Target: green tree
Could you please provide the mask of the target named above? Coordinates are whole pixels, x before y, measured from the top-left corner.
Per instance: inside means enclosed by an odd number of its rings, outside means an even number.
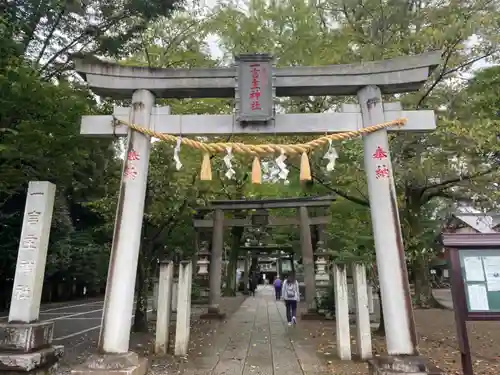
[[[161,17],[168,16],[175,9],[182,5],[182,1],[173,0],[161,1],[126,0],[117,2],[98,0],[90,1],[28,0],[8,1],[2,7],[0,15],[0,23],[1,47],[3,52],[8,52],[8,56],[20,57],[32,63],[36,70],[46,77],[53,77],[71,68],[70,54],[78,52],[90,53],[115,57],[137,47],[141,35],[151,22]],[[3,59],[9,60],[3,55]]]
[[[198,176],[203,154],[187,147],[181,147],[180,157],[183,167],[177,172],[173,160],[173,145],[158,141],[152,146],[150,162],[144,220],[143,224],[140,262],[138,266],[136,287],[138,300],[134,322],[134,330],[143,331],[147,329],[147,298],[151,279],[155,274],[158,260],[179,256],[184,259],[191,259],[195,250],[194,242],[186,241],[186,238],[195,238],[192,222],[193,209],[203,204],[209,196],[214,198],[214,189],[208,183],[200,182]],[[151,24],[147,31],[143,33],[140,48],[131,57],[121,61],[122,64],[155,67],[164,67],[177,68],[213,66],[217,63],[208,56],[203,32],[200,28],[201,24],[183,12],[176,12],[171,19],[162,18]],[[230,107],[228,101],[215,99],[197,100],[186,99],[182,100],[173,99],[159,101],[163,105],[170,105],[172,114],[206,114],[229,113]],[[104,197],[101,205],[96,209],[104,209],[109,215],[113,215],[117,195]],[[216,167],[221,161],[218,158],[212,162],[216,178]]]
[[[4,305],[10,297],[10,288],[16,260],[28,182],[33,180],[50,181],[56,184],[57,189],[47,264],[45,298],[57,297],[56,293],[49,290],[51,285],[55,288],[57,283],[74,284],[75,280],[91,289],[102,283],[105,273],[96,274],[97,267],[90,271],[84,266],[94,259],[103,259],[107,255],[104,245],[109,239],[109,233],[100,229],[103,223],[102,218],[90,212],[86,204],[105,192],[105,187],[97,181],[105,181],[113,172],[114,154],[110,140],[86,140],[79,135],[79,120],[83,113],[95,113],[99,108],[85,89],[71,86],[63,82],[58,85],[41,81],[36,72],[18,60],[0,67],[0,128],[8,130],[0,133],[0,165],[3,172],[0,184],[0,219],[2,223],[0,234],[3,255],[0,265],[2,274],[7,276],[3,279],[4,297],[0,304]],[[80,271],[70,276],[72,270]],[[84,253],[88,260],[79,255]],[[68,285],[70,295],[72,287]]]
[[[220,37],[220,45],[227,57],[243,52],[270,52],[276,57],[278,66],[295,65],[321,65],[375,60],[439,49],[443,50],[443,63],[420,92],[408,94],[398,97],[406,108],[432,108],[438,111],[438,128],[435,132],[422,135],[401,134],[390,138],[406,248],[417,286],[417,304],[429,305],[431,296],[427,278],[430,253],[423,257],[411,255],[430,247],[427,233],[439,227],[439,223],[429,223],[430,206],[447,199],[455,199],[458,192],[467,197],[484,190],[497,178],[498,169],[488,156],[498,148],[496,137],[497,122],[477,116],[470,118],[454,117],[450,114],[452,97],[462,89],[456,82],[461,73],[469,70],[474,62],[486,58],[495,59],[498,54],[498,34],[495,30],[499,10],[493,3],[480,0],[448,3],[381,2],[369,0],[362,3],[355,1],[322,1],[312,5],[296,0],[277,3],[259,0],[246,3],[248,10],[243,10],[233,2],[219,7],[210,28]],[[333,174],[325,174],[319,163],[319,155],[313,159],[314,181],[345,198],[367,206],[362,155],[360,142],[354,141],[339,145],[340,155],[338,166]],[[320,112],[333,109],[340,103],[355,98],[306,97],[282,100],[281,104],[286,110],[296,112]],[[466,45],[474,35],[478,41],[471,49]],[[468,167],[457,167],[457,160]],[[396,99],[389,96],[385,100]]]

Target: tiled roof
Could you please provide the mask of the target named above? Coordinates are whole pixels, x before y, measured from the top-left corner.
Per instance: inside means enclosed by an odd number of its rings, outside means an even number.
[[[480,233],[498,233],[493,228],[499,224],[499,220],[500,218],[496,217],[495,218],[489,215],[485,214],[480,211],[470,207],[464,206],[458,208],[458,212],[454,214],[454,216],[472,228],[476,230]]]

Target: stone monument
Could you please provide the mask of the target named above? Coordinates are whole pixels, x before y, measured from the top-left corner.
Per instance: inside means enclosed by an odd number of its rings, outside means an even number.
[[[52,345],[54,322],[39,322],[39,314],[48,246],[56,188],[51,182],[29,182],[15,274],[8,323],[0,323],[0,372],[32,374],[46,373],[53,369],[63,354],[63,347]]]

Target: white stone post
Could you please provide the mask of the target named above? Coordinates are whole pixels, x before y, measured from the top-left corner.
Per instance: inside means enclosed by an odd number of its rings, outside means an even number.
[[[109,267],[102,323],[99,344],[101,351],[105,353],[127,353],[129,349],[130,329],[134,299],[134,293],[144,211],[145,198],[151,141],[150,137],[134,131],[130,131],[123,168],[123,172],[115,223],[115,227]],[[129,122],[138,125],[149,128],[154,99],[153,94],[146,90],[136,90],[133,95]]]
[[[333,268],[335,292],[335,308],[336,330],[337,353],[340,360],[351,360],[351,343],[349,317],[348,299],[347,276],[346,267],[343,265],[334,264]]]
[[[49,182],[33,181],[29,183],[20,241],[8,321],[13,322],[31,323],[38,320],[44,279],[45,268],[55,195],[56,186]]]
[[[171,302],[172,306],[171,307],[173,312],[177,312],[177,308],[178,292],[178,288],[179,282],[177,278],[176,280],[174,280],[172,288],[172,297]]]
[[[167,354],[169,343],[169,334],[172,306],[172,290],[174,266],[173,262],[167,261],[160,263],[159,285],[158,290],[158,304],[156,328],[155,347],[155,354]]]
[[[397,199],[395,191],[388,139],[387,130],[380,130],[364,136],[364,162],[367,179],[370,207],[376,253],[377,265],[380,282],[388,355],[413,355],[417,353],[413,316],[400,226]],[[380,89],[375,86],[367,86],[360,90],[358,94],[364,127],[384,123],[385,121]]]
[[[368,301],[369,312],[370,314],[374,314],[374,301],[373,290],[373,286],[369,285],[367,285]]]
[[[153,312],[157,312],[158,308],[159,300],[159,280],[155,280],[153,284],[153,299],[152,308]]]
[[[188,261],[182,261],[179,266],[179,276],[177,308],[176,334],[175,337],[175,355],[180,356],[187,355],[190,335],[191,298],[192,276],[192,262]]]
[[[370,320],[370,316],[368,304],[368,300],[366,276],[366,270],[364,265],[358,264],[352,264],[352,272],[354,284],[354,294],[356,310],[356,334],[357,352],[361,359],[365,360],[372,357],[371,329]]]

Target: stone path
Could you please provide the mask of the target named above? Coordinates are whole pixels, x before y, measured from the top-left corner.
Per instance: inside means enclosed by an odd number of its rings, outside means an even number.
[[[275,300],[272,286],[265,286],[258,289],[256,297],[248,297],[217,334],[211,344],[207,346],[203,352],[190,355],[189,361],[182,370],[185,375],[290,375],[294,374],[317,375],[325,375],[328,371],[316,354],[315,348],[301,335],[300,324],[289,328],[286,323],[285,310],[283,302]]]

